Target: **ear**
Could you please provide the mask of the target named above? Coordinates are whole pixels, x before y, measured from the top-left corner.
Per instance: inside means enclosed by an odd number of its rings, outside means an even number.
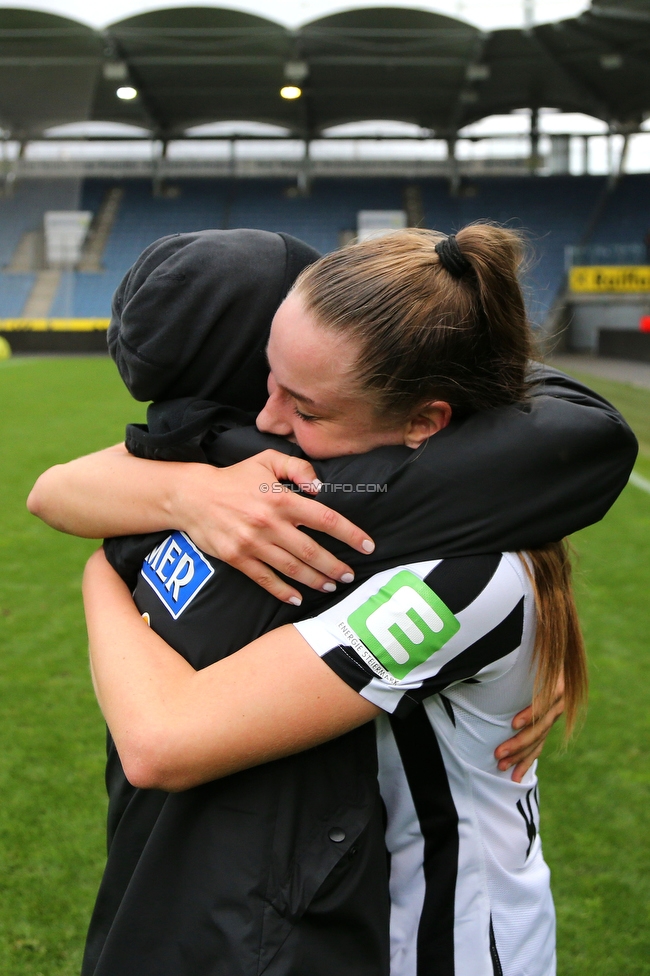
[[[407,423],[404,428],[404,444],[413,449],[417,449],[431,436],[446,427],[450,422],[452,411],[449,403],[442,401],[435,401],[421,406],[416,413]]]

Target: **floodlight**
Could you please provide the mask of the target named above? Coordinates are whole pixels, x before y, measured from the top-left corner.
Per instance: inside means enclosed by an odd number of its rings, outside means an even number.
[[[621,55],[617,53],[612,53],[608,54],[605,54],[600,57],[600,64],[603,69],[608,70],[613,70],[621,68],[623,64],[623,59]]]
[[[466,79],[471,82],[482,81],[489,79],[491,74],[490,66],[486,64],[479,64],[475,63],[473,64],[469,64],[466,69]]]
[[[129,86],[125,86],[117,89],[116,93],[117,97],[123,100],[131,100],[137,97],[138,91],[134,88]]]
[[[288,100],[293,100],[298,98],[302,95],[302,91],[299,87],[290,85],[281,88],[280,93],[281,97]]]
[[[121,61],[106,61],[103,66],[103,76],[106,80],[113,81],[123,81],[128,79],[128,69],[126,64]]]
[[[284,67],[284,75],[286,80],[297,85],[304,81],[309,74],[309,65],[304,61],[288,61]]]

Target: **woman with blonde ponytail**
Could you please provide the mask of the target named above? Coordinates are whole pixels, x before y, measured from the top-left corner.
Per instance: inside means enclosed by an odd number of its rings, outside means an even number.
[[[517,783],[493,754],[508,732],[513,715],[532,701],[545,710],[564,679],[570,728],[587,693],[584,651],[571,590],[570,562],[563,541],[522,553],[485,551],[450,557],[428,545],[423,531],[421,542],[396,558],[376,559],[371,574],[361,575],[343,598],[310,617],[273,630],[198,672],[157,634],[172,611],[161,606],[167,592],[201,570],[206,585],[186,616],[208,613],[209,576],[186,546],[182,575],[166,542],[150,553],[133,597],[100,551],[88,563],[83,587],[96,692],[130,783],[145,790],[183,791],[321,744],[373,720],[389,860],[391,976],[554,976],[555,926],[549,876],[539,838],[539,801],[535,766]],[[480,223],[450,236],[419,230],[400,231],[329,254],[304,270],[275,316],[268,345],[269,397],[257,420],[257,430],[289,439],[316,467],[307,469],[326,495],[329,459],[357,455],[380,449],[390,499],[392,458],[408,463],[426,453],[431,437],[450,438],[481,414],[498,430],[507,407],[531,412],[531,338],[518,276],[523,246],[517,233]],[[277,877],[275,860],[263,882],[265,893],[276,883],[287,907],[299,895],[305,876]],[[349,842],[345,807],[334,821],[307,825],[335,846]],[[257,971],[285,976],[319,976],[318,959],[277,968],[262,958]],[[264,925],[293,924],[290,942],[302,921],[268,895]],[[405,498],[392,514],[395,528],[412,516]],[[326,942],[327,910],[308,922]],[[209,637],[217,648],[223,638],[219,620],[213,620]],[[347,867],[344,858],[335,867],[339,883]],[[500,499],[490,498],[485,511],[498,510]],[[355,915],[346,930],[355,944]],[[218,961],[201,971],[222,974]],[[346,854],[351,863],[358,849],[355,841]],[[457,483],[453,489],[462,497],[469,486]]]
[[[413,407],[430,401],[447,401],[456,420],[480,410],[526,402],[529,364],[534,350],[519,278],[524,252],[522,237],[516,232],[486,223],[471,224],[452,236],[416,229],[389,234],[362,245],[354,245],[330,255],[305,270],[293,288],[305,308],[320,324],[357,344],[361,351],[356,364],[364,397],[374,402],[378,415],[395,422],[413,415]],[[587,695],[586,659],[572,590],[570,554],[566,542],[560,541],[528,553],[523,564],[535,589],[537,628],[535,648],[537,705],[543,713],[554,698],[558,681],[565,675],[566,729],[569,735]],[[271,424],[267,429],[280,432]]]

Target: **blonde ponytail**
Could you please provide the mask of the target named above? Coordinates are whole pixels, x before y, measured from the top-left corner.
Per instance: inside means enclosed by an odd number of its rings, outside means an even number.
[[[572,588],[572,569],[568,543],[564,540],[529,552],[523,561],[534,588],[537,621],[534,657],[536,668],[535,693],[535,710],[541,714],[548,710],[555,698],[558,681],[564,677],[566,737],[570,736],[582,708],[586,702],[588,686],[586,655]]]

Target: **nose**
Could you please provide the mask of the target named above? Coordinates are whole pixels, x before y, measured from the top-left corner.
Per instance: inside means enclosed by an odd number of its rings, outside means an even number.
[[[287,399],[275,385],[269,384],[269,396],[264,407],[257,417],[256,424],[258,430],[282,436],[290,436],[293,432],[293,427],[290,418],[290,408]]]

